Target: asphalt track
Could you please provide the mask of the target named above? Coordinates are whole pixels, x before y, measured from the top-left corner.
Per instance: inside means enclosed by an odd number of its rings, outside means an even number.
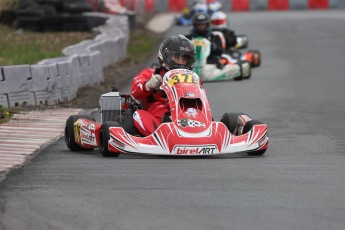
[[[319,229],[343,230],[345,225],[345,127],[344,123],[345,101],[345,76],[344,72],[345,56],[345,11],[298,11],[277,13],[259,12],[231,14],[230,19],[235,30],[250,36],[250,48],[257,48],[262,51],[263,61],[261,68],[254,69],[252,79],[239,82],[228,81],[205,84],[215,119],[219,119],[224,112],[244,112],[256,119],[260,119],[269,125],[270,146],[264,157],[249,157],[242,153],[220,157],[188,158],[155,157],[136,155],[122,155],[118,158],[110,159],[101,157],[97,151],[73,153],[68,151],[62,139],[49,147],[35,158],[31,163],[12,173],[0,185],[0,229],[167,229],[171,230],[182,229],[196,230],[205,229],[262,229],[266,230]],[[173,27],[167,34],[186,33],[187,29]]]

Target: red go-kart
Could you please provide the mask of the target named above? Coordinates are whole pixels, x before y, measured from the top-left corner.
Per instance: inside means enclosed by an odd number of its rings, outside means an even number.
[[[65,140],[68,147],[71,151],[98,148],[104,157],[116,157],[123,153],[129,154],[138,153],[157,155],[192,156],[212,155],[241,152],[246,152],[250,155],[263,155],[268,147],[268,140],[267,125],[257,120],[252,120],[248,115],[239,113],[226,113],[222,116],[221,121],[213,121],[210,106],[204,90],[200,84],[199,76],[192,71],[184,69],[176,69],[168,72],[163,76],[163,82],[161,88],[165,93],[165,98],[160,99],[168,101],[172,112],[154,132],[148,136],[131,135],[123,126],[131,122],[132,117],[125,115],[128,110],[141,108],[139,103],[127,95],[120,96],[117,91],[102,95],[100,100],[102,117],[102,122],[97,124],[91,116],[76,115],[68,118],[65,129]],[[109,104],[109,99],[115,99],[113,105]]]

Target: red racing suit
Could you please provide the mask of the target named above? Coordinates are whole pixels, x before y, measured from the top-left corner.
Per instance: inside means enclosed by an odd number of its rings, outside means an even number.
[[[141,101],[143,105],[143,110],[137,110],[133,115],[133,121],[134,125],[143,136],[147,136],[153,133],[158,126],[162,123],[162,119],[165,113],[169,112],[170,110],[168,102],[163,102],[155,100],[154,96],[152,91],[147,91],[145,85],[147,81],[151,78],[155,71],[155,69],[151,68],[143,69],[139,74],[135,76],[133,82],[132,81],[131,93],[134,98]],[[166,73],[161,70],[160,75],[162,76]]]

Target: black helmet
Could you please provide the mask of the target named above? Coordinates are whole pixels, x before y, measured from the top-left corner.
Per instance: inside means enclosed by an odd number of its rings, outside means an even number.
[[[180,68],[192,69],[195,61],[195,53],[194,46],[191,41],[182,35],[174,35],[169,38],[163,41],[159,49],[158,56],[159,63],[168,70]],[[180,64],[173,61],[179,59],[185,60],[185,64]]]
[[[198,13],[193,16],[192,21],[194,33],[198,36],[205,36],[209,33],[210,27],[210,23],[211,21],[209,15],[206,13]],[[197,26],[199,25],[205,24],[207,26],[201,29]]]
[[[211,22],[209,15],[206,13],[205,13],[201,12],[203,13],[198,13],[193,16],[192,21],[193,26],[197,25],[198,24],[206,24],[210,25],[210,20]]]

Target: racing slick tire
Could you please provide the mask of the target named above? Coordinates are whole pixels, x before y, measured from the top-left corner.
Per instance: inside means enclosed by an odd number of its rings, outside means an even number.
[[[103,123],[100,129],[100,134],[99,139],[100,137],[100,142],[99,149],[103,157],[118,157],[120,153],[112,152],[109,151],[108,146],[108,142],[110,139],[109,127],[120,127],[120,125],[118,122],[110,121],[105,121],[107,122]]]
[[[238,123],[238,116],[243,115],[248,115],[244,113],[225,113],[221,118],[220,122],[221,122],[227,127],[231,134],[234,134],[236,128]]]
[[[252,129],[254,125],[264,124],[264,123],[258,120],[251,120],[247,122],[243,128],[243,133],[247,133],[248,132]],[[262,149],[264,150],[248,151],[247,153],[248,155],[253,156],[259,156],[263,155],[266,151],[266,149]]]
[[[74,124],[78,119],[82,119],[81,118],[90,120],[95,121],[94,117],[93,117],[90,115],[72,115],[67,119],[64,134],[65,138],[65,142],[68,148],[72,151],[82,151],[80,150],[90,151],[94,149],[92,148],[84,148],[80,146],[75,142]]]

